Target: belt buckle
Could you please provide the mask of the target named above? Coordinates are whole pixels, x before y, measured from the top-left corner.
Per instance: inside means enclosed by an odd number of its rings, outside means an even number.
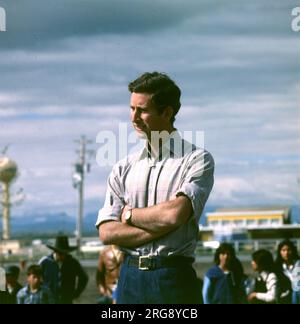
[[[152,256],[150,255],[146,256],[140,256],[139,259],[139,270],[148,271],[146,270],[151,270],[152,266]],[[147,264],[146,265],[144,261],[146,261],[147,260],[151,261]]]

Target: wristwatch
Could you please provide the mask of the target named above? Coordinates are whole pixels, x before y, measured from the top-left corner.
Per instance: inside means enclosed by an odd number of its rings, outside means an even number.
[[[126,224],[131,225],[132,225],[132,209],[134,208],[129,209],[127,212],[126,210],[125,217]]]
[[[186,194],[182,192],[178,192],[176,195],[176,197],[184,196],[185,197],[189,198]]]

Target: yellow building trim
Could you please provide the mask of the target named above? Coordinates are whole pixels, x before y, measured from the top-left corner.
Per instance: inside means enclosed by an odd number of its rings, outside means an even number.
[[[284,215],[242,215],[230,216],[232,215],[217,216],[209,215],[211,216],[207,216],[207,220],[210,221],[232,221],[243,220],[241,221],[248,220],[284,220]]]

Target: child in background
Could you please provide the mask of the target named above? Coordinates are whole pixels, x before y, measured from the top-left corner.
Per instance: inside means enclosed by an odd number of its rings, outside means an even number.
[[[46,287],[42,285],[42,270],[40,266],[36,265],[33,265],[28,268],[27,275],[27,280],[28,284],[18,292],[17,296],[17,300],[18,304],[54,304],[54,299],[50,290]]]
[[[252,258],[252,267],[254,271],[258,272],[258,276],[255,281],[254,289],[255,290],[248,295],[248,301],[252,304],[267,304],[276,303],[278,296],[278,281],[277,277],[275,273],[275,267],[272,255],[269,251],[262,249],[253,253]]]
[[[22,285],[18,282],[20,272],[20,268],[18,266],[12,265],[5,268],[6,282],[6,304],[16,304],[17,302],[17,293],[22,289]]]

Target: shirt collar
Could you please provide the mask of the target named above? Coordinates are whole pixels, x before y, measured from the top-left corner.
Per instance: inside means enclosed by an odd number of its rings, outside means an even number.
[[[185,149],[186,151],[187,149],[187,145],[192,145],[183,139],[179,132],[176,130],[172,131],[174,132],[168,134],[164,137],[164,141],[160,149],[160,154],[153,160],[157,161],[158,159],[159,161],[163,160],[167,157],[182,157]],[[145,142],[144,148],[141,151],[138,159],[141,160],[146,158],[150,159],[154,159],[151,157],[151,148],[147,139]]]
[[[282,264],[284,270],[291,271],[294,269],[295,265],[295,263],[290,265],[288,265],[285,263]]]
[[[30,294],[36,294],[40,292],[42,288],[42,284],[40,284],[40,285],[37,289],[35,293],[32,293],[30,288],[29,284],[26,285],[27,293]]]

